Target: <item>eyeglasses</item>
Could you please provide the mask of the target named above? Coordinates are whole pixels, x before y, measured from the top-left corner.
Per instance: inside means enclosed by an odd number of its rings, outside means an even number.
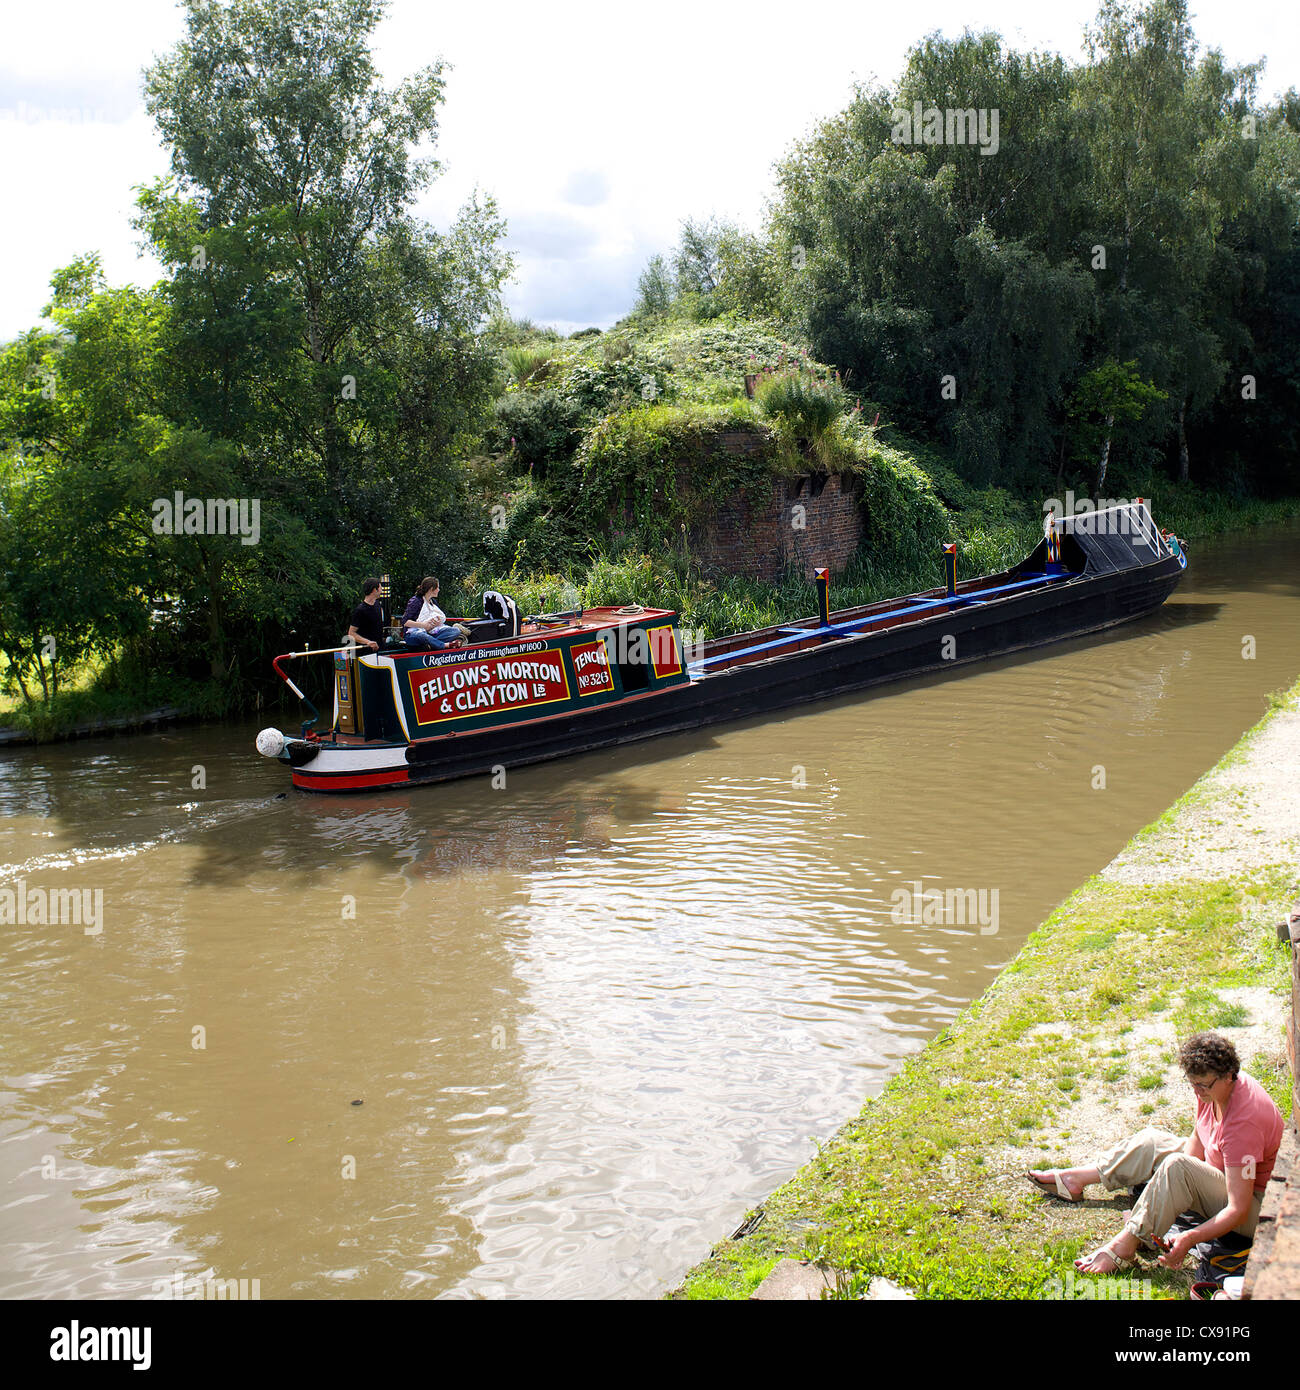
[[[1198,1083],[1192,1080],[1188,1077],[1189,1084],[1198,1092],[1204,1094],[1208,1094],[1222,1077],[1222,1075],[1216,1075],[1212,1081],[1208,1083]]]

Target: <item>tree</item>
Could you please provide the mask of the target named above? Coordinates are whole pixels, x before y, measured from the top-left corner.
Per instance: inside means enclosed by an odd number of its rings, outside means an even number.
[[[143,539],[144,510],[123,476],[157,428],[154,366],[159,325],[166,308],[156,292],[106,288],[98,258],[87,255],[55,274],[47,316],[58,325],[57,333],[31,333],[7,346],[0,358],[0,647],[26,700],[37,681],[46,702],[58,693],[63,673],[91,654],[111,654],[120,642],[145,631],[153,563]]]
[[[1100,496],[1105,485],[1111,442],[1117,427],[1136,424],[1152,404],[1166,399],[1166,394],[1141,377],[1135,360],[1122,363],[1106,360],[1083,375],[1071,396],[1068,411],[1076,461],[1083,467],[1096,460],[1095,493]]]
[[[693,293],[703,296],[712,295],[718,287],[721,274],[720,246],[725,230],[714,218],[699,222],[687,217],[682,223],[678,244],[673,257],[673,273],[678,294]]]
[[[1159,374],[1175,407],[1167,427],[1177,433],[1181,477],[1189,474],[1187,414],[1210,402],[1225,367],[1220,337],[1209,315],[1218,240],[1224,225],[1242,209],[1248,188],[1250,157],[1236,122],[1256,84],[1257,68],[1225,69],[1217,52],[1198,63],[1185,0],[1157,0],[1133,10],[1114,0],[1104,0],[1095,26],[1085,36],[1090,61],[1080,75],[1076,98],[1089,130],[1093,239],[1107,254],[1102,313],[1106,351],[1111,358],[1135,356]],[[1102,439],[1097,467],[1102,478],[1108,469],[1110,434]]]
[[[457,459],[474,450],[490,417],[497,361],[482,328],[496,309],[511,260],[499,247],[505,229],[490,198],[474,198],[445,233],[419,223],[410,209],[439,166],[418,148],[435,137],[444,84],[441,64],[426,67],[390,91],[379,83],[367,45],[386,7],[378,0],[185,0],[187,37],[147,73],[147,105],[172,149],[172,177],[140,191],[139,225],[171,272],[166,291],[171,308],[163,385],[175,434],[149,457],[169,476],[184,463],[235,495],[263,500],[270,548],[263,561],[220,544],[168,545],[174,565],[193,552],[189,584],[204,570],[211,597],[206,609],[214,662],[227,669],[252,638],[242,627],[254,602],[290,625],[296,617],[327,638],[339,625],[320,601],[382,562],[396,573],[429,562],[430,536],[465,541],[465,513],[476,505]]]
[[[416,158],[416,147],[435,137],[445,81],[437,62],[388,91],[379,83],[367,44],[386,6],[379,0],[185,0],[187,37],[147,73],[147,106],[171,148],[175,191],[155,186],[142,201],[142,224],[173,273],[173,288],[217,396],[235,405],[256,402],[278,425],[277,445],[305,452],[319,474],[327,529],[345,535],[371,490],[355,481],[381,467],[380,481],[400,490],[439,458],[445,472],[445,448],[487,417],[492,355],[473,335],[495,304],[511,261],[496,248],[504,229],[489,198],[471,204],[447,237],[415,225],[409,209],[439,168],[433,158]],[[395,429],[405,437],[396,451],[384,436]],[[288,361],[282,348],[291,339],[297,350]],[[414,441],[423,432],[433,441],[421,449]]]
[[[657,253],[648,262],[638,281],[638,294],[634,312],[650,316],[661,315],[667,312],[677,294],[675,281],[664,257]]]

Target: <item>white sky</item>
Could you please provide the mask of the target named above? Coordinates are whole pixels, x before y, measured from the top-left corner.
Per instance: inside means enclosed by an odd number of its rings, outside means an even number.
[[[926,32],[996,29],[1015,47],[1045,49],[1080,58],[1083,27],[1095,16],[1096,1],[934,0],[923,8],[869,0],[749,0],[659,0],[648,6],[580,0],[493,0],[477,5],[395,0],[376,38],[377,63],[389,84],[440,56],[452,64],[437,151],[447,168],[418,210],[441,227],[475,186],[493,193],[506,216],[519,268],[506,296],[512,310],[568,331],[591,324],[605,327],[630,309],[637,277],[649,255],[673,245],[681,218],[715,214],[757,227],[772,186],[770,169],[794,139],[847,103],[855,79],[894,80],[908,48]],[[0,22],[0,182],[6,205],[0,219],[0,340],[38,322],[52,272],[81,252],[101,251],[110,281],[149,284],[161,272],[137,251],[132,187],[166,171],[166,159],[140,102],[140,70],[181,36],[181,10],[169,0],[7,0]],[[1230,63],[1268,59],[1261,91],[1268,97],[1300,83],[1300,6],[1203,0],[1192,9],[1200,44],[1221,49]]]

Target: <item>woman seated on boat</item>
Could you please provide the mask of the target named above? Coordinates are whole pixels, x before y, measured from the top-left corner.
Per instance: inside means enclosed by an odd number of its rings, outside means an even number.
[[[469,629],[461,625],[448,625],[445,614],[435,603],[440,588],[439,581],[432,576],[423,578],[407,604],[402,623],[403,637],[407,647],[413,649],[437,649],[462,644],[469,634]]]
[[[1145,1183],[1118,1236],[1074,1264],[1083,1272],[1104,1274],[1131,1267],[1139,1246],[1164,1249],[1159,1262],[1172,1270],[1181,1266],[1192,1247],[1230,1233],[1252,1238],[1266,1185],[1273,1168],[1285,1125],[1280,1111],[1258,1082],[1241,1071],[1233,1044],[1217,1033],[1205,1032],[1191,1036],[1180,1048],[1179,1063],[1195,1095],[1194,1129],[1187,1139],[1150,1127],[1116,1145],[1091,1166],[1054,1170],[1030,1170],[1026,1175],[1038,1190],[1066,1201],[1078,1201],[1087,1185],[1101,1182],[1110,1192]],[[1165,1250],[1163,1238],[1183,1211],[1192,1211],[1204,1219],[1193,1229],[1179,1234]]]

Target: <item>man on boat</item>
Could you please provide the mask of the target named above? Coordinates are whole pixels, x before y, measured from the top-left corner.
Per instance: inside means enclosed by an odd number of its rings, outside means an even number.
[[[436,650],[449,646],[462,644],[469,635],[469,629],[465,626],[448,624],[445,615],[435,602],[440,588],[439,581],[431,575],[422,579],[414,594],[407,603],[402,622],[403,638],[407,647],[416,650]]]
[[[381,580],[372,576],[363,582],[363,601],[352,611],[346,642],[378,651],[383,635],[383,620],[380,606]]]

